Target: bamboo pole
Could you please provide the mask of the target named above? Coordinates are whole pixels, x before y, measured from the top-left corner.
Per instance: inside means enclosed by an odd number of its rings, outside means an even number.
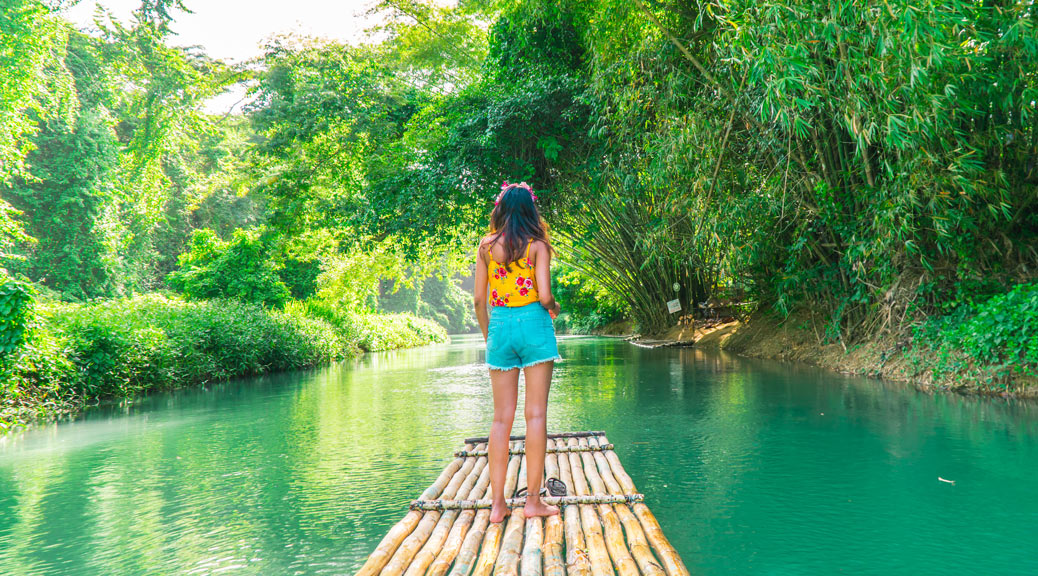
[[[463,543],[458,553],[454,566],[448,576],[468,576],[471,571],[474,575],[480,572],[479,565],[484,560],[480,554],[481,541],[484,547],[488,545],[487,540],[496,539],[498,535],[492,536],[491,533],[497,531],[499,536],[500,523],[489,524],[490,509],[482,509],[476,513],[473,525],[466,535]],[[514,484],[520,458],[516,456],[510,459],[506,474],[505,491],[507,495],[510,485]],[[496,554],[496,542],[494,548]]]
[[[379,576],[400,576],[408,567],[412,560],[429,537],[440,519],[441,511],[428,511],[411,534],[405,538],[389,561],[381,571]],[[476,459],[472,458],[467,458],[460,469],[453,476],[441,495],[447,499],[453,498],[475,465]]]
[[[520,572],[521,576],[542,576],[543,572],[542,560],[543,555],[542,546],[544,539],[544,523],[541,517],[526,518],[526,523],[525,530],[526,534],[523,546],[520,567]],[[548,518],[554,517],[557,518],[558,514]]]
[[[547,434],[548,439],[575,437],[597,437],[605,434],[605,431],[581,431],[577,432],[551,433]],[[487,437],[465,438],[464,443],[469,444],[488,443],[490,438]],[[515,441],[520,441],[525,440],[525,435],[512,435],[508,440]]]
[[[566,567],[568,576],[589,576],[591,568],[588,552],[581,528],[579,510],[576,504],[567,504],[563,510],[565,533]],[[560,472],[559,478],[565,483],[570,493],[575,490],[570,468],[568,455],[564,455],[557,458]],[[563,442],[561,439],[556,442]]]
[[[541,554],[543,562],[543,576],[566,576],[565,565],[563,554],[563,511],[560,506],[560,514],[547,517],[544,521]],[[545,461],[545,477],[561,479],[557,453],[547,453]],[[523,576],[537,576],[528,570],[527,565],[529,561],[524,548],[524,556],[521,564]],[[554,439],[548,439],[547,448],[554,448]],[[532,529],[528,525],[527,530],[529,534],[533,535],[536,528]]]
[[[639,520],[648,540],[657,556],[661,561],[667,576],[689,576],[689,572],[673,547],[666,538],[654,515],[644,503],[636,503],[631,507]],[[608,462],[613,475],[625,492],[636,493],[635,485],[623,467],[614,451],[608,450],[603,453]],[[598,439],[599,443],[609,443],[605,435],[600,435]]]
[[[581,522],[587,546],[593,576],[614,576],[614,570],[603,538],[601,524],[593,506],[589,504],[579,505]],[[582,468],[581,459],[577,453],[569,453],[570,466],[574,487],[578,495],[588,495],[589,491]],[[569,438],[567,444],[572,445],[577,443],[577,438]]]
[[[622,576],[639,576],[639,569],[627,546],[618,516],[609,504],[598,504],[598,510],[604,530],[604,538],[610,556],[618,574]],[[604,494],[607,490],[599,474],[593,456],[588,452],[582,452],[580,455],[583,471],[595,494]],[[584,437],[578,441],[582,444],[588,443]]]
[[[411,561],[403,576],[423,576],[430,565],[438,555],[459,512],[455,510],[448,510],[442,514],[424,545]],[[487,463],[487,457],[479,457],[475,462],[465,480],[457,490],[458,494],[468,495],[478,480]]]
[[[449,576],[467,576],[471,570],[477,554],[480,543],[484,537],[487,526],[489,522],[490,510],[481,510],[475,514],[471,529],[467,531],[462,545],[459,549],[453,569],[450,571]],[[475,511],[467,511],[463,513]]]
[[[374,576],[380,572],[393,555],[402,541],[413,531],[423,516],[423,511],[410,511],[404,518],[394,525],[367,559],[358,572],[356,576]],[[448,464],[434,483],[421,494],[420,499],[431,499],[440,495],[452,477],[464,464],[464,458],[457,458]],[[466,449],[472,449],[474,443],[467,443]]]
[[[593,447],[589,445],[569,446],[560,446],[546,451],[546,453],[551,452],[559,453],[597,451],[609,449],[614,449],[613,445],[609,444],[604,446],[597,446]],[[484,449],[477,449],[472,451],[460,450],[454,453],[454,457],[471,457],[488,456],[488,451]],[[525,447],[510,448],[509,454],[525,454]]]
[[[541,560],[542,522],[540,517],[525,518],[525,511],[523,511],[524,523],[518,530],[523,536],[515,543],[516,553],[520,553],[519,547],[522,546],[521,556],[517,556],[517,560],[522,559],[518,566],[523,576],[541,576],[542,572]],[[528,488],[528,471],[526,467],[527,459],[524,455],[520,475],[523,479],[523,486]],[[540,485],[544,485],[543,470]],[[547,466],[547,453],[545,459],[545,470]]]
[[[518,572],[519,554],[523,539],[523,531],[525,520],[522,508],[514,508],[511,512],[504,529],[500,549],[497,555],[493,572],[493,576],[517,576]],[[517,491],[527,487],[526,475],[527,461],[526,456],[522,456],[517,481]]]
[[[458,517],[454,523],[440,552],[430,567],[426,576],[444,576],[457,556],[465,537],[477,514],[474,509],[466,509],[461,511]],[[466,497],[470,499],[478,499],[484,494],[489,484],[489,466],[484,466],[477,482]],[[489,518],[489,511],[484,517]],[[480,533],[482,536],[482,527]]]
[[[472,576],[488,576],[492,572],[497,556],[503,529],[505,525],[502,521],[490,524],[485,533],[478,559],[474,567]],[[507,469],[504,493],[508,494],[514,492],[516,484],[521,457],[517,455],[511,458]],[[510,513],[515,514],[515,509]]]
[[[664,576],[665,572],[655,557],[637,518],[628,505],[618,504],[613,507],[623,526],[629,548],[643,575],[648,576]],[[622,488],[614,477],[605,456],[600,452],[596,452],[594,458],[598,472],[608,492],[612,494],[622,494]],[[587,438],[589,443],[594,444],[598,441],[593,438]]]

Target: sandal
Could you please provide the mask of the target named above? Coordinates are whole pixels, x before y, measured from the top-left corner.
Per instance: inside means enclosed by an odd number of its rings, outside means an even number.
[[[558,478],[550,477],[546,481],[546,486],[550,494],[557,497],[562,497],[567,495],[567,485]]]
[[[541,488],[539,492],[540,496],[547,496],[562,497],[567,495],[567,487],[565,483],[559,479],[550,476],[545,482],[546,486]],[[527,495],[527,487],[523,487],[514,492],[513,497],[518,498]]]

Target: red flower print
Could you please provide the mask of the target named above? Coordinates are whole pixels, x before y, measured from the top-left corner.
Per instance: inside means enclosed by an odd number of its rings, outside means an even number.
[[[532,279],[528,278],[525,281],[525,285],[528,289],[529,288],[533,286],[533,282]]]
[[[525,287],[521,288],[520,287],[519,294],[522,296],[526,296],[528,293],[529,292],[527,288]]]
[[[517,277],[516,284],[519,286],[523,286],[525,282],[526,278],[525,280],[522,276],[518,276],[520,277]]]
[[[505,268],[501,267],[499,267],[497,271],[497,274],[502,278],[506,276],[507,272]]]
[[[496,289],[492,290],[492,297],[493,299],[497,299],[498,295],[498,293]]]

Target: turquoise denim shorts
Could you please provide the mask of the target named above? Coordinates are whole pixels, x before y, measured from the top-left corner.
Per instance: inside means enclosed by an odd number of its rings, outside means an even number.
[[[547,310],[538,301],[526,305],[514,307],[496,306],[491,308],[489,320],[486,353],[486,362],[489,368],[495,370],[508,370],[525,367],[544,362],[562,360],[558,350],[553,323]]]

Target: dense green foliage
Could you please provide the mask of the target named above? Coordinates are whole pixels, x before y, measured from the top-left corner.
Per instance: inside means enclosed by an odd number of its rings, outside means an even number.
[[[1016,376],[1038,377],[1038,284],[1020,284],[1009,291],[972,304],[961,305],[951,313],[929,319],[914,330],[910,360],[922,371],[930,370],[936,380],[952,379],[961,384],[967,382],[982,382],[993,389],[1008,389]]]
[[[188,251],[179,256],[180,269],[167,276],[168,283],[189,298],[196,299],[229,298],[281,308],[291,295],[287,286],[280,280],[278,267],[272,259],[267,246],[256,231],[237,229],[230,240],[224,242],[211,229],[196,229],[194,233]]]
[[[34,304],[30,287],[24,283],[16,281],[0,273],[0,377],[5,373],[9,356],[24,343],[34,316]]]
[[[42,321],[31,329],[36,333],[12,353],[0,393],[0,431],[38,418],[73,411],[83,405],[111,399],[131,398],[140,393],[206,383],[241,376],[308,367],[356,354],[360,350],[380,350],[446,341],[445,329],[431,321],[404,315],[359,316],[348,329],[300,306],[289,306],[283,311],[270,311],[262,307],[233,300],[211,300],[195,302],[153,294],[92,304],[48,304],[41,307]],[[0,287],[0,311],[7,293]]]

